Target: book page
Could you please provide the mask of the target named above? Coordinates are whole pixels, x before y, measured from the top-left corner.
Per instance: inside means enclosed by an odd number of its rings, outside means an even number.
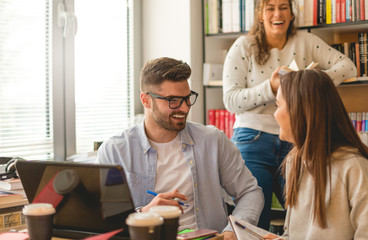
[[[232,227],[238,240],[258,240],[263,239],[262,237],[267,234],[274,234],[263,229],[244,221],[239,218],[235,217],[231,215],[230,214],[229,219]],[[239,224],[243,226],[249,230],[244,229],[238,225]],[[252,232],[254,233],[252,235],[251,231]],[[258,235],[259,237],[255,236]],[[237,221],[238,224],[236,224]]]

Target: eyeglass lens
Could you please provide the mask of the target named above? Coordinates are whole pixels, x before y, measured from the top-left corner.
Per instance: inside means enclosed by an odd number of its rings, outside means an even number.
[[[197,96],[194,94],[189,95],[191,96],[180,98],[173,98],[169,101],[170,107],[171,108],[179,108],[181,106],[185,99],[187,105],[190,106],[194,104],[196,100]]]

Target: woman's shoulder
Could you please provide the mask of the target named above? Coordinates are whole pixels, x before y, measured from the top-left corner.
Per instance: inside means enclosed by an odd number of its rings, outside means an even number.
[[[357,168],[363,168],[367,170],[368,172],[368,159],[360,153],[358,149],[351,147],[341,147],[338,149],[332,154],[331,159],[331,164],[335,165],[339,165],[343,167],[344,169]]]
[[[295,36],[293,36],[295,40],[300,41],[302,40],[306,42],[314,42],[318,39],[321,39],[318,36],[312,33],[302,30],[299,30],[293,35]]]
[[[243,56],[249,57],[253,52],[253,50],[252,50],[256,45],[255,37],[254,36],[242,35],[235,40],[231,47],[229,51],[229,54],[236,55],[236,54],[240,54]]]
[[[244,35],[246,34],[239,36],[234,42],[233,46],[236,45],[247,48],[249,48],[256,43],[255,37],[251,35]]]
[[[303,30],[298,30],[297,32],[296,30],[295,36],[300,37],[308,37],[315,36],[314,34]]]

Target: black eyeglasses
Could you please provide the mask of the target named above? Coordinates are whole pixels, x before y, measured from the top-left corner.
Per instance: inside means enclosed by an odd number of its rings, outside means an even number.
[[[169,103],[169,108],[172,109],[176,109],[180,107],[184,101],[188,105],[186,106],[191,106],[196,102],[198,95],[199,94],[191,90],[191,94],[187,96],[183,97],[176,96],[172,97],[164,97],[154,93],[148,92],[145,93],[155,98],[160,99],[167,100]]]

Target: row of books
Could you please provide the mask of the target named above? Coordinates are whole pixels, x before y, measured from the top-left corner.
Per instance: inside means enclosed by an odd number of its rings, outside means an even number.
[[[368,20],[368,0],[296,0],[296,25],[300,27],[307,26],[313,26],[319,24],[326,24],[341,23],[353,21],[361,21]],[[205,34],[211,34],[249,31],[254,21],[256,2],[255,0],[204,0],[205,30]]]
[[[233,127],[235,120],[235,114],[231,113],[228,111],[224,109],[209,109],[207,112],[208,118],[207,123],[208,125],[212,125],[223,131],[229,138],[231,138],[233,134]]]
[[[204,0],[205,27],[205,34],[211,34],[235,32],[249,31],[254,22],[254,18],[255,0]]]
[[[317,20],[314,20],[314,25],[326,23],[326,24],[337,23],[351,22],[368,20],[368,0],[317,0]]]
[[[362,33],[358,33],[358,42],[350,42],[352,43],[345,42],[341,44],[336,44],[332,45],[332,47],[343,53],[347,56],[356,64],[357,70],[357,77],[359,77],[368,76],[368,43],[367,41],[368,37],[368,33],[366,33],[360,32]]]
[[[361,21],[368,20],[368,0],[297,0],[298,7],[301,18],[298,18],[299,22],[299,26],[313,26],[319,24],[327,24],[342,23],[354,21]]]
[[[361,132],[368,132],[368,112],[348,112],[349,116],[352,122],[354,127],[355,127],[356,131]]]

